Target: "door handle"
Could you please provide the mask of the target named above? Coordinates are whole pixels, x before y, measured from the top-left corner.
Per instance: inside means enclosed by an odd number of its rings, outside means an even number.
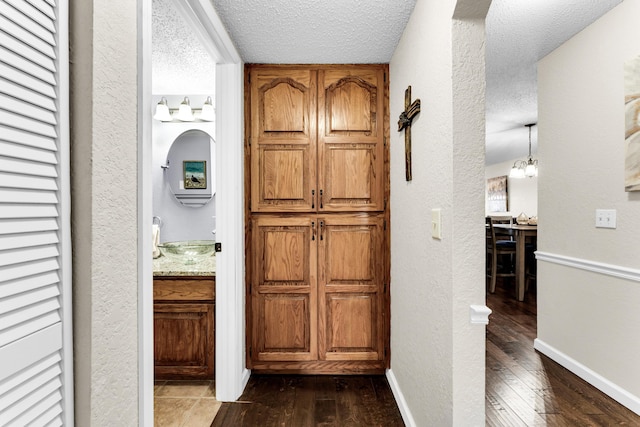
[[[312,232],[312,239],[310,240],[314,241],[315,239],[316,232],[315,223],[314,221],[311,222]]]
[[[320,221],[320,240],[323,240],[324,226],[324,221]]]
[[[315,209],[315,190],[313,189],[311,190],[312,200],[311,199],[312,204],[311,208],[314,209]]]
[[[324,208],[323,207],[323,191],[324,190],[320,189],[319,193],[319,197],[320,201],[319,199],[320,209]]]

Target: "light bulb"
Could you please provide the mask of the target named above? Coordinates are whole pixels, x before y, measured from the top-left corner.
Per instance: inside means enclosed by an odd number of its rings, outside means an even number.
[[[194,121],[194,117],[189,101],[188,97],[185,97],[181,104],[180,104],[178,112],[176,116],[177,120],[189,122]]]

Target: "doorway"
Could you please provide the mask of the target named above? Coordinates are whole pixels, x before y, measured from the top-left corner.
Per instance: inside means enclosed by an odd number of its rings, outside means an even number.
[[[223,401],[233,401],[240,396],[250,376],[244,361],[244,287],[243,195],[241,191],[243,179],[242,79],[243,65],[241,60],[211,4],[205,0],[188,0],[176,3],[182,6],[194,34],[209,45],[216,58],[216,122],[215,140],[220,143],[217,147],[215,171],[217,186],[216,198],[217,241],[222,243],[222,251],[216,255],[216,315],[215,371],[217,399]],[[139,13],[139,70],[139,151],[141,160],[139,164],[139,186],[141,193],[139,215],[139,275],[140,361],[140,394],[139,403],[140,425],[153,426],[153,313],[151,252],[152,192],[152,143],[151,139],[152,111],[151,69],[152,63],[152,0],[139,0],[141,5]]]

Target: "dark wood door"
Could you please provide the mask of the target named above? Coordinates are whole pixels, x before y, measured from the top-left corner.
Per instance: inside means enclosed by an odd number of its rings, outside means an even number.
[[[214,347],[213,343],[214,335],[213,327],[214,323],[214,305],[210,303],[163,303],[154,305],[154,355],[155,377],[159,379],[184,378],[203,378],[212,379],[214,371]]]
[[[250,72],[251,98],[251,133],[250,137],[251,153],[251,208],[253,212],[306,212],[315,210],[316,184],[316,95],[316,71],[307,69],[303,70],[289,70],[266,68],[255,68]]]
[[[335,216],[321,216],[319,220],[320,227],[319,252],[319,283],[318,287],[319,313],[319,357],[323,360],[361,361],[365,360],[380,361],[384,358],[384,277],[383,217],[364,214],[346,214]]]
[[[249,145],[245,164],[250,172],[245,188],[251,195],[247,210],[247,276],[250,281],[247,295],[248,365],[256,371],[327,373],[381,372],[387,365],[388,329],[388,231],[384,225],[388,217],[388,149],[385,144],[389,126],[386,65],[269,66],[249,65],[247,69],[247,101],[246,116]]]
[[[341,68],[320,70],[318,74],[318,186],[320,190],[320,211],[344,212],[365,211],[384,211],[384,184],[385,180],[383,164],[384,146],[383,114],[384,110],[384,68],[378,67],[369,69],[358,67]]]
[[[317,225],[314,217],[306,215],[283,217],[269,215],[256,218],[252,221],[253,237],[253,279],[251,284],[252,312],[252,338],[251,353],[255,362],[283,361],[308,361],[317,359],[317,295],[316,266],[317,242],[316,231]]]

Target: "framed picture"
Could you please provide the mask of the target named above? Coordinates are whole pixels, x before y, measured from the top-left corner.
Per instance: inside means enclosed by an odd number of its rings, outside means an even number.
[[[629,192],[634,191],[640,191],[640,55],[625,62],[624,77],[625,101],[625,191]]]
[[[197,161],[193,160],[185,160],[183,163],[183,167],[184,189],[206,189],[207,187],[206,160]]]
[[[508,212],[508,196],[507,185],[508,179],[507,175],[491,178],[487,179],[487,191],[488,207],[490,212]]]

